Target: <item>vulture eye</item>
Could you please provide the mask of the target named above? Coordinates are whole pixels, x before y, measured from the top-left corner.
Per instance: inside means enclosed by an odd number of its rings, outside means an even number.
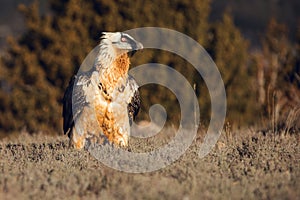
[[[123,37],[121,39],[122,42],[127,42],[127,38]]]

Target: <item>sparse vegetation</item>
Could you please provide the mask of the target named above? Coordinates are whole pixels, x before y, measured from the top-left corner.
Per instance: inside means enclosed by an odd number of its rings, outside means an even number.
[[[199,199],[297,199],[299,195],[300,161],[299,134],[281,136],[270,133],[265,135],[251,131],[242,131],[232,132],[229,127],[221,137],[217,145],[209,155],[202,159],[197,156],[198,146],[201,140],[201,134],[183,156],[173,164],[156,172],[141,174],[129,174],[111,169],[96,160],[85,151],[78,151],[67,148],[68,141],[66,137],[59,136],[49,137],[42,135],[36,135],[20,134],[18,138],[3,140],[0,145],[0,199],[69,199],[73,198],[90,199]],[[132,139],[129,148],[144,151],[148,146],[147,140],[139,141]],[[157,138],[156,142],[164,140]]]

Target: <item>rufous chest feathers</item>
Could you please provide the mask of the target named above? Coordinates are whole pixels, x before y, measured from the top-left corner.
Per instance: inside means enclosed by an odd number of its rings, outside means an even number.
[[[123,54],[116,59],[115,60],[110,67],[105,70],[102,74],[101,81],[102,85],[105,87],[108,92],[115,90],[113,89],[119,86],[119,84],[125,84],[127,78],[130,62],[129,58],[127,54]]]

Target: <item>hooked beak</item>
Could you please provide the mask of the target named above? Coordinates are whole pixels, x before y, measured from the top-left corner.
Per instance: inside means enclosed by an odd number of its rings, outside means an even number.
[[[138,42],[137,41],[136,50],[140,50],[144,48],[143,47],[142,43]]]
[[[128,54],[131,58],[138,50],[142,50],[143,48],[143,47],[142,43],[135,41],[131,43],[132,51],[128,52]]]
[[[129,42],[133,51],[135,51],[143,49],[143,45],[139,42],[135,40],[132,40]]]

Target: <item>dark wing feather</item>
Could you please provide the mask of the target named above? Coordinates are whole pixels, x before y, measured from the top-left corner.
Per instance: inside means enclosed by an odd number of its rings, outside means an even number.
[[[140,95],[138,90],[138,86],[136,82],[132,76],[129,76],[128,79],[130,88],[133,93],[133,96],[132,96],[130,101],[128,105],[128,112],[130,126],[132,123],[139,111],[141,102],[140,99]]]
[[[70,133],[74,123],[73,119],[72,106],[72,99],[73,87],[76,77],[77,76],[73,76],[69,82],[69,84],[64,94],[63,101],[63,114],[62,112],[63,120],[63,126],[64,134]]]
[[[63,99],[63,114],[62,112],[63,118],[63,126],[64,134],[68,134],[69,138],[71,132],[74,125],[74,121],[80,114],[85,105],[87,104],[83,89],[82,90],[82,85],[76,85],[77,81],[83,78],[89,78],[82,75],[76,76],[76,75],[72,77],[66,90]]]

